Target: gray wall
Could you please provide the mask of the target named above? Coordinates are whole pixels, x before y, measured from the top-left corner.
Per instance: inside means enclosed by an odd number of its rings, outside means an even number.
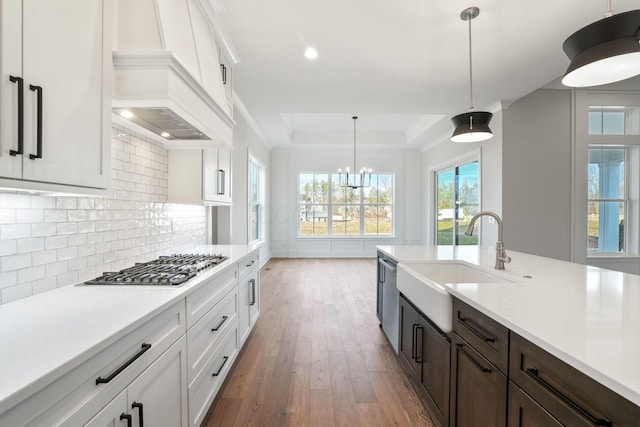
[[[571,90],[541,89],[519,100],[503,111],[502,204],[505,246],[509,249],[564,260],[571,261],[571,175]]]

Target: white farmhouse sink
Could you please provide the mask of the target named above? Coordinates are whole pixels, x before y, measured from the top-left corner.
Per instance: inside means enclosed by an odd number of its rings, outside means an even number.
[[[514,281],[501,275],[462,262],[422,262],[418,263],[399,263],[397,271],[397,288],[434,323],[443,331],[448,333],[452,331],[452,298],[445,288],[444,284],[473,283],[477,284],[488,283],[513,283]]]

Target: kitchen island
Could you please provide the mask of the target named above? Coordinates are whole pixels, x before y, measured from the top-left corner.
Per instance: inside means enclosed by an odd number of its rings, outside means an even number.
[[[640,405],[640,370],[637,363],[640,352],[640,276],[633,275],[511,251],[509,251],[512,261],[502,273],[512,279],[513,283],[472,283],[444,284],[451,295],[492,319],[636,405]],[[489,248],[474,246],[442,247],[430,246],[377,246],[378,250],[400,263],[427,261],[460,261],[492,271],[495,263],[495,252]]]
[[[225,340],[233,344],[232,356],[225,356],[224,362],[234,358],[242,344],[237,326],[244,323],[239,319],[238,294],[242,288],[239,278],[244,274],[251,275],[255,287],[257,281],[258,249],[244,245],[208,245],[189,249],[189,253],[208,254],[221,254],[229,258],[223,263],[201,272],[187,282],[179,286],[76,285],[62,288],[0,306],[0,425],[58,425],[59,420],[73,420],[74,413],[101,393],[113,397],[118,391],[113,384],[101,384],[93,377],[81,384],[64,382],[67,377],[83,370],[89,375],[96,374],[86,368],[87,364],[106,355],[128,339],[133,342],[138,331],[153,323],[142,336],[142,350],[132,359],[127,349],[123,358],[132,361],[131,365],[115,364],[124,367],[122,377],[136,369],[136,363],[153,363],[153,353],[182,342],[183,353],[188,353],[189,334],[200,319],[204,319],[224,304],[231,306],[229,316],[222,316],[222,322],[229,319],[225,327]],[[192,384],[197,372],[192,366],[201,370],[215,348],[203,350],[201,361],[197,360],[186,366],[186,357],[181,355],[179,394],[186,406],[187,383]],[[160,343],[144,355],[145,347],[152,337]],[[182,420],[187,420],[187,406],[179,408]],[[114,383],[128,384],[118,373],[114,377]],[[54,387],[63,396],[52,396],[47,387]],[[99,410],[106,398],[100,397],[93,406]],[[95,387],[82,393],[76,391],[93,383]],[[107,374],[118,371],[109,366],[100,372]],[[218,318],[206,319],[215,322],[215,327],[221,328]],[[253,297],[255,305],[257,293],[254,289]],[[234,363],[229,361],[224,372]],[[30,419],[23,418],[28,412]]]

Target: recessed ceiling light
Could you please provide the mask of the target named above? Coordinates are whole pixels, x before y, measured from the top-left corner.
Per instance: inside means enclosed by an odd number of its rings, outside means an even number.
[[[169,138],[171,135],[171,134],[165,131],[166,132],[163,132],[162,131],[161,136],[165,138]]]
[[[307,49],[305,51],[304,56],[308,59],[316,59],[318,56],[318,52],[312,47],[307,47]]]
[[[131,111],[127,110],[122,110],[120,113],[120,114],[123,118],[130,119],[134,117],[134,115]]]

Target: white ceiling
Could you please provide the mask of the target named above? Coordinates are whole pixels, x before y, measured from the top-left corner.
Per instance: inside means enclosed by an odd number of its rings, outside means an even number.
[[[357,115],[358,145],[419,147],[452,132],[450,117],[467,111],[469,104],[468,23],[460,19],[460,12],[470,6],[478,6],[481,14],[472,22],[474,103],[475,110],[495,110],[560,77],[569,63],[561,47],[565,39],[576,30],[603,17],[606,10],[606,0],[477,0],[471,3],[464,1],[403,0],[395,2],[376,0],[215,0],[218,18],[239,61],[234,68],[234,90],[252,117],[266,143],[271,147],[330,146],[353,143],[353,115]],[[640,0],[613,0],[614,13],[637,9]],[[320,53],[317,59],[309,60],[302,56],[307,46],[312,46]]]

